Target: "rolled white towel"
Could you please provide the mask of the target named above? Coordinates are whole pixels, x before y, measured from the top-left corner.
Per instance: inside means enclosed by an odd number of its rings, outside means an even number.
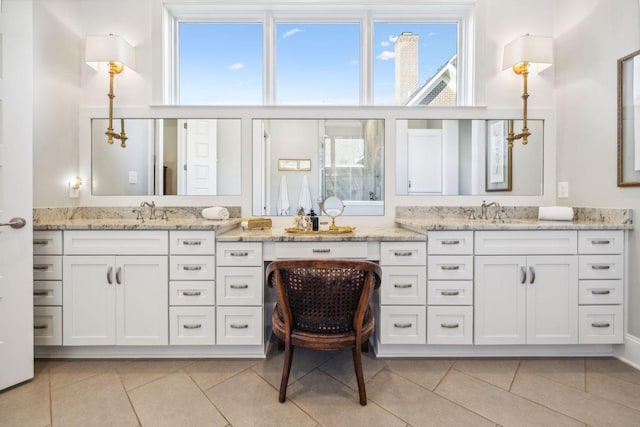
[[[538,219],[542,220],[570,221],[573,220],[574,214],[573,208],[569,207],[559,206],[552,206],[548,207],[539,207]]]
[[[212,220],[225,220],[229,219],[229,212],[227,208],[223,207],[219,207],[215,206],[217,207],[212,207],[206,208],[202,210],[202,216],[207,219]]]

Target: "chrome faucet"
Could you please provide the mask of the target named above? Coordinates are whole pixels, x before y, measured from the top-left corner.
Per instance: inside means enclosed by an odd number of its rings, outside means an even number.
[[[479,219],[484,219],[484,220],[488,219],[487,214],[487,208],[493,206],[497,207],[495,208],[500,208],[500,204],[497,202],[492,202],[487,204],[486,201],[483,200],[481,207],[481,214]]]
[[[153,200],[151,203],[144,201],[146,202],[141,202],[140,206],[141,208],[148,207],[150,208],[150,214],[149,219],[152,220],[156,219],[156,211],[155,213],[156,207],[155,203]]]

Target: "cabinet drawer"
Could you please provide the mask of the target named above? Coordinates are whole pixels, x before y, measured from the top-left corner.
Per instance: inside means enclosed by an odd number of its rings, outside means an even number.
[[[579,280],[579,305],[621,304],[623,303],[623,280]]]
[[[33,231],[33,255],[60,255],[63,253],[62,236],[62,231]]]
[[[226,242],[217,244],[217,262],[218,266],[262,266],[262,243],[258,242],[247,243],[243,242],[241,243]]]
[[[62,305],[62,281],[35,281],[33,285],[33,304],[37,306],[58,306]]]
[[[215,307],[169,307],[170,329],[170,345],[213,345],[215,342]]]
[[[188,256],[170,256],[169,263],[170,274],[169,272],[170,280],[215,280],[215,256]]]
[[[215,231],[169,231],[169,246],[171,255],[215,255]]]
[[[541,255],[564,254],[575,254],[577,251],[577,232],[570,230],[555,230],[551,231],[479,231],[475,232],[475,255]]]
[[[261,306],[263,301],[262,294],[262,283],[263,267],[219,267],[217,270],[217,283],[216,292],[218,305],[230,305]]]
[[[427,272],[429,280],[471,280],[473,277],[473,256],[428,256],[428,263]]]
[[[578,231],[578,249],[580,254],[622,254],[624,249],[624,232],[620,230],[590,230],[586,231]]]
[[[473,301],[473,281],[433,281],[429,280],[427,288],[427,301],[428,305],[472,305]]]
[[[173,306],[198,306],[215,305],[215,281],[171,281],[169,284],[169,303]]]
[[[299,258],[367,258],[368,254],[368,246],[367,242],[324,242],[276,242],[274,247],[276,259]]]
[[[217,307],[217,344],[224,345],[259,345],[263,344],[262,335],[262,326],[263,322],[262,307]]]
[[[62,280],[62,256],[50,255],[39,255],[33,257],[33,272],[34,280]]]
[[[381,344],[426,344],[426,308],[423,306],[380,306],[380,321],[379,336]]]
[[[425,242],[380,242],[380,261],[382,265],[404,265],[419,266],[426,265],[426,246]]]
[[[579,344],[619,344],[623,343],[623,305],[594,305],[592,306],[579,306]]]
[[[469,306],[431,306],[427,308],[427,344],[473,344],[473,307]]]
[[[34,345],[62,345],[62,307],[34,307],[34,321],[33,325],[34,329]]]
[[[473,231],[435,231],[433,232],[428,232],[428,254],[447,255],[469,255],[473,254]]]
[[[424,266],[418,267],[394,267],[384,266],[382,270],[381,286],[380,291],[380,303],[390,305],[399,305],[403,304],[412,305],[422,305],[426,304],[426,269]]]
[[[100,255],[166,255],[168,252],[168,232],[159,230],[131,231],[133,230],[121,231],[100,230],[82,231],[72,230],[64,232],[64,245],[65,255],[89,255],[93,254]]]
[[[579,279],[622,279],[624,274],[623,259],[623,255],[579,255]]]

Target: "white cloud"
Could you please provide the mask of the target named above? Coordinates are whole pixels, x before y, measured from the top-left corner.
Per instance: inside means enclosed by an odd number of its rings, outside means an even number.
[[[392,35],[389,36],[389,40],[391,43],[395,43],[398,38],[398,36]]]
[[[394,59],[395,55],[395,53],[391,51],[383,51],[382,53],[377,56],[377,58],[384,61]]]
[[[390,43],[386,41],[383,41],[379,44],[384,47],[391,45],[390,44]]]
[[[229,69],[228,70],[234,71],[239,70],[244,68],[244,64],[240,63],[235,63],[225,68]]]
[[[282,38],[287,38],[297,33],[302,32],[302,30],[298,28],[293,28],[295,29],[290,30],[283,34]]]

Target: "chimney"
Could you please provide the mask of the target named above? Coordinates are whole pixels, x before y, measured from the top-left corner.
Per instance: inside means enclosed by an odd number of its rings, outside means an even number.
[[[405,105],[408,99],[418,88],[418,49],[419,35],[408,32],[403,32],[397,39],[394,45],[395,59],[395,99],[396,105]]]

